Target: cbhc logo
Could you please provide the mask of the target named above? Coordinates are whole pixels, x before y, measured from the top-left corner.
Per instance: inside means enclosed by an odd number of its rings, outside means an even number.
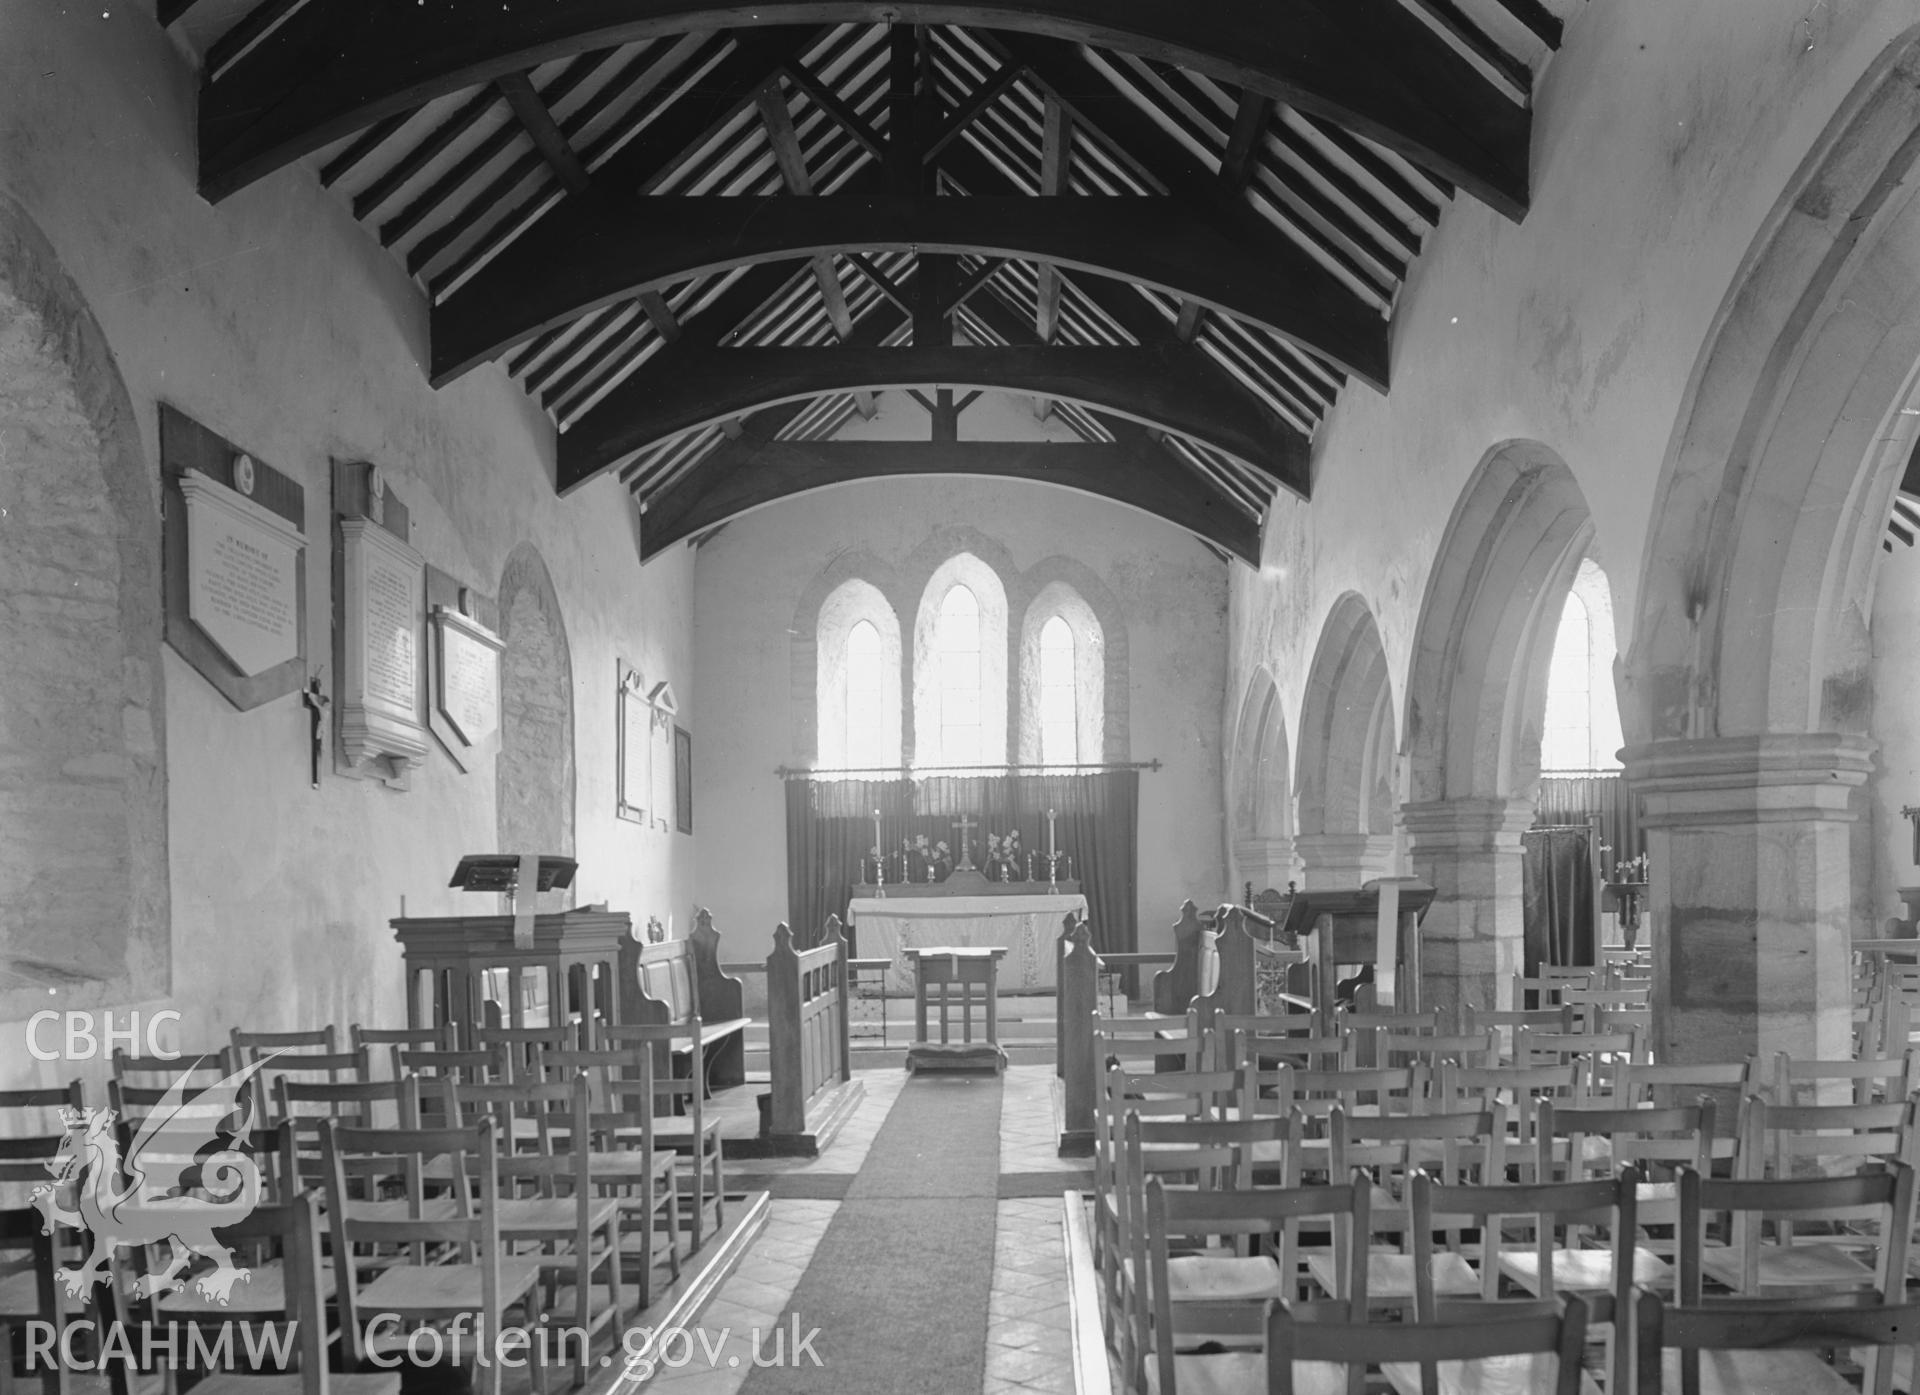
[[[37,1060],[44,1061],[92,1059],[98,1055],[110,1055],[118,1044],[124,1044],[130,1052],[167,1060],[179,1059],[180,1053],[163,1047],[159,1037],[159,1027],[168,1020],[178,1023],[181,1014],[172,1010],[162,1010],[148,1016],[144,1037],[145,1053],[139,1051],[143,1041],[139,1011],[128,1012],[125,1029],[116,1029],[111,1009],[98,1015],[99,1027],[96,1034],[96,1015],[91,1011],[75,1010],[62,1013],[45,1009],[34,1014],[28,1021],[27,1036],[29,1053]],[[47,1048],[40,1043],[42,1025],[64,1022],[64,1050]],[[61,1037],[56,1033],[54,1040],[60,1043]]]

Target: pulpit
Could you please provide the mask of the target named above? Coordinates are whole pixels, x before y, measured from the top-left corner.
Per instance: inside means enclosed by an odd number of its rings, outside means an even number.
[[[488,1009],[493,1006],[499,1024],[514,1028],[547,1026],[594,1016],[604,1023],[619,1023],[618,969],[621,944],[633,936],[628,914],[592,908],[535,915],[522,905],[517,914],[396,918],[390,923],[402,947],[407,979],[406,1003],[409,1028],[454,1025],[460,1049],[476,1049],[479,1029],[490,1024]],[[510,890],[514,884],[495,885],[498,858],[465,858],[453,882],[471,889]],[[530,892],[533,874],[531,862],[511,859],[526,870]],[[539,869],[543,887],[561,874]]]

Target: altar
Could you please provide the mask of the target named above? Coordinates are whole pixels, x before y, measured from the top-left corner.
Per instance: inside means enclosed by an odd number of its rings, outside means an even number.
[[[891,887],[886,897],[856,897],[849,902],[846,921],[856,927],[860,956],[892,961],[884,980],[888,993],[913,994],[917,980],[913,965],[904,950],[936,946],[1003,947],[1008,951],[998,970],[999,992],[1055,991],[1055,947],[1066,912],[1087,915],[1087,899],[1077,892],[1052,894],[1030,892],[1023,886],[1020,893],[902,897]]]

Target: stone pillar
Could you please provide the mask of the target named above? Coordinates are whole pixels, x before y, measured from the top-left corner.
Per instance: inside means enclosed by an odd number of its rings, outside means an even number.
[[[1284,891],[1289,880],[1293,877],[1294,853],[1293,840],[1282,837],[1256,837],[1236,840],[1233,847],[1235,865],[1240,881],[1251,883],[1256,893],[1269,888]]]
[[[1865,737],[1815,733],[1663,741],[1625,751],[1626,774],[1637,799],[1649,857],[1648,924],[1654,958],[1654,1052],[1662,1062],[1738,1061],[1756,1053],[1768,1064],[1779,1050],[1800,1058],[1835,1059],[1851,1055],[1851,793],[1868,775],[1874,743]]]
[[[1394,874],[1396,842],[1392,835],[1354,834],[1299,835],[1294,841],[1295,850],[1303,865],[1303,890],[1338,890],[1357,888],[1370,879]]]
[[[1409,837],[1412,873],[1435,887],[1435,898],[1421,925],[1422,1005],[1456,1015],[1465,1004],[1488,1010],[1510,1007],[1512,977],[1523,967],[1522,875],[1521,833],[1534,822],[1532,801],[1494,796],[1403,804],[1399,818]]]

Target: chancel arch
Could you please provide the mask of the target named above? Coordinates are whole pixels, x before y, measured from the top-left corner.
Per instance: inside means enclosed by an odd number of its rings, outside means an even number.
[[[1859,897],[1862,790],[1874,763],[1868,631],[1880,545],[1893,496],[1920,433],[1920,212],[1911,195],[1920,124],[1920,31],[1908,31],[1863,76],[1786,186],[1751,246],[1696,363],[1662,470],[1637,596],[1623,707],[1628,775],[1640,800],[1650,865],[1656,1050],[1683,1061],[1785,1051],[1800,1057],[1845,1056],[1850,1048],[1849,943]],[[1775,874],[1784,857],[1796,875]]]
[[[500,750],[496,762],[496,818],[501,851],[573,853],[576,785],[574,714],[571,652],[558,597],[543,557],[531,543],[516,545],[503,570],[499,605],[502,629]]]
[[[1475,471],[1450,518],[1423,598],[1409,679],[1405,741],[1410,799],[1401,812],[1413,873],[1434,884],[1437,896],[1425,922],[1427,995],[1436,1006],[1504,1006],[1522,962],[1521,833],[1532,821],[1545,713],[1547,675],[1566,597],[1594,533],[1588,506],[1571,470],[1552,450],[1534,441],[1507,441],[1489,452]]]
[[[0,768],[0,806],[7,830],[0,854],[0,1020],[20,1020],[54,999],[64,1008],[165,997],[172,988],[160,567],[160,517],[134,408],[101,326],[43,233],[15,202],[0,195],[0,595]],[[225,706],[209,689],[197,700]]]
[[[1282,888],[1292,879],[1295,859],[1293,804],[1288,737],[1279,691],[1265,665],[1257,669],[1241,706],[1229,776],[1232,792],[1231,851],[1237,882],[1253,882],[1256,890]]]
[[[1299,773],[1299,818],[1295,846],[1304,868],[1305,887],[1312,889],[1351,887],[1394,870],[1395,755],[1393,705],[1386,656],[1373,615],[1360,595],[1350,592],[1337,599],[1325,623],[1310,671],[1301,715]]]

